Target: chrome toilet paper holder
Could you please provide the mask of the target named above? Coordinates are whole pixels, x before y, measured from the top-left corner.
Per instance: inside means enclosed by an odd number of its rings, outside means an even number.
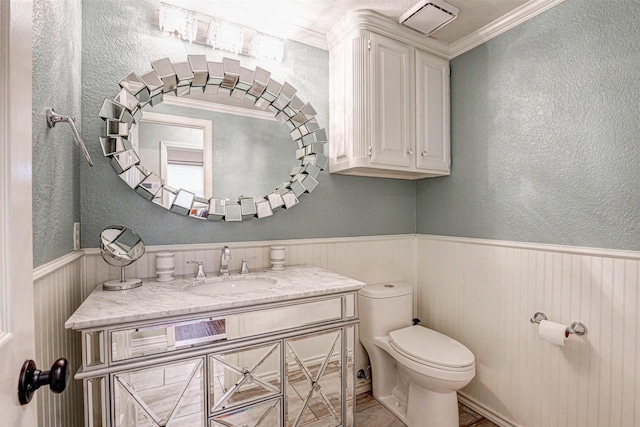
[[[569,334],[573,334],[579,336],[586,335],[588,331],[586,325],[579,321],[573,321],[566,329]],[[539,324],[543,320],[548,320],[546,314],[542,312],[536,312],[530,320],[531,323],[535,323]]]

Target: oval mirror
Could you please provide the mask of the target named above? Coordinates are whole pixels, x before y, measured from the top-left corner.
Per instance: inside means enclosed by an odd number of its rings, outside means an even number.
[[[286,82],[282,84],[270,78],[270,72],[258,67],[254,70],[242,67],[239,60],[224,58],[221,62],[207,61],[205,55],[189,55],[186,61],[173,63],[167,58],[152,62],[152,70],[139,74],[131,73],[119,81],[121,90],[113,100],[105,99],[100,112],[105,124],[105,135],[100,140],[104,155],[111,158],[111,164],[121,178],[141,196],[176,213],[200,219],[232,221],[269,217],[276,210],[295,206],[303,194],[311,192],[317,187],[319,173],[328,167],[328,159],[323,153],[327,139],[325,130],[318,125],[314,108],[296,96],[296,89]],[[193,99],[206,100],[233,107],[239,104],[248,114],[270,119],[259,127],[252,124],[249,136],[239,136],[247,126],[239,119],[177,117],[148,111],[164,102],[180,105],[184,111]],[[256,196],[253,187],[245,185],[252,180],[267,185],[274,179],[269,173],[278,168],[284,169],[285,179],[280,178],[267,187],[263,196]],[[276,123],[280,133],[295,144],[287,152],[289,156],[280,155],[283,144],[273,127]],[[211,127],[229,128],[230,123],[236,123],[223,135],[212,139]],[[187,173],[196,176],[195,185],[182,183]],[[257,176],[251,179],[245,170],[265,168]],[[146,153],[149,141],[158,148],[157,153]],[[172,125],[176,126],[173,130],[166,128],[152,129],[153,125]],[[221,195],[217,189],[235,192],[236,196]],[[266,148],[259,136],[270,135]],[[265,157],[265,150],[276,153],[274,157]],[[240,176],[230,174],[234,170],[242,171]]]
[[[143,241],[136,233],[125,227],[121,226],[109,226],[102,231],[100,237],[100,248],[102,257],[108,264],[121,268],[121,276],[119,280],[115,280],[109,281],[103,284],[103,289],[108,290],[121,290],[132,289],[141,286],[143,282],[139,279],[126,279],[125,274],[125,267],[138,260],[145,253],[145,246]]]

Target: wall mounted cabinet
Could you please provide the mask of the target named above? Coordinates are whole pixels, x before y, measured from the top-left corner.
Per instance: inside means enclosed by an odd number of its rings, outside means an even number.
[[[408,179],[417,179],[450,174],[449,103],[449,61],[421,48],[408,31],[380,17],[360,13],[339,23],[330,33],[331,117],[330,172],[343,174]]]

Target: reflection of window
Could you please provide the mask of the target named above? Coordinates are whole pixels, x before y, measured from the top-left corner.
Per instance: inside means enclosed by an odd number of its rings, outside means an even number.
[[[204,171],[203,166],[182,165],[169,163],[167,167],[167,181],[168,185],[174,188],[182,188],[192,192],[197,196],[204,197]],[[197,183],[202,184],[198,186],[194,184]]]
[[[176,188],[182,188],[194,193],[197,196],[204,197],[204,174],[203,151],[198,149],[176,148],[167,148],[166,180],[169,186]]]

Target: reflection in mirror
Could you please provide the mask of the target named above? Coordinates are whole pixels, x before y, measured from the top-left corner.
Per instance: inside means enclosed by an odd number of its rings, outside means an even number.
[[[275,210],[294,207],[303,194],[311,192],[318,186],[318,174],[329,165],[323,146],[327,141],[326,132],[317,123],[315,109],[296,96],[296,89],[286,82],[282,84],[270,78],[270,72],[257,67],[254,71],[240,66],[240,61],[226,58],[221,62],[207,61],[205,55],[189,55],[187,61],[173,63],[167,58],[153,61],[151,70],[141,74],[131,73],[119,81],[121,90],[113,100],[105,99],[99,115],[105,122],[104,135],[100,140],[104,155],[111,158],[111,164],[122,179],[141,196],[178,214],[209,220],[240,221],[255,217],[261,218],[271,216]],[[181,101],[196,103],[208,98],[231,105],[240,103],[242,107],[270,116],[262,125],[244,124],[233,117],[200,117],[192,120],[208,120],[211,124],[213,140],[205,134],[201,152],[199,143],[185,142],[174,136],[153,137],[152,144],[158,147],[158,154],[150,161],[145,153],[147,148],[142,136],[149,108],[158,106],[165,100],[185,106]],[[282,155],[278,150],[287,145],[276,132],[263,126],[272,126],[277,123],[285,140],[297,144]],[[184,183],[171,176],[183,177],[185,168],[198,177],[195,185]],[[241,131],[247,128],[251,131],[248,137],[241,137]],[[268,147],[257,137],[267,137]],[[270,178],[271,171],[276,171],[277,178]],[[225,139],[234,150],[224,147]],[[207,162],[212,163],[212,169],[208,169]],[[255,182],[267,187],[256,187]],[[253,169],[259,173],[249,175]]]
[[[132,127],[130,140],[140,159],[141,164],[161,177],[171,187],[184,189],[208,200],[214,194],[236,194],[245,197],[255,197],[268,192],[282,182],[282,177],[288,175],[298,164],[288,131],[270,114],[243,106],[220,105],[215,98],[201,95],[202,100],[172,98],[151,111],[145,110],[138,124]]]
[[[121,272],[120,279],[106,282],[102,285],[104,290],[124,290],[136,288],[142,285],[142,280],[136,278],[132,279],[126,279],[125,274],[125,267],[131,264],[140,258],[145,253],[145,247],[141,238],[135,233],[125,227],[119,226],[109,226],[102,231],[100,237],[100,246],[102,258],[109,264],[121,268]]]
[[[213,149],[212,138],[212,120],[202,120],[187,116],[163,114],[145,111],[138,124],[133,126],[131,130],[131,143],[134,150],[138,153],[141,163],[152,172],[156,174],[168,185],[174,188],[181,188],[194,194],[200,198],[212,198]],[[163,202],[168,203],[168,199]]]

